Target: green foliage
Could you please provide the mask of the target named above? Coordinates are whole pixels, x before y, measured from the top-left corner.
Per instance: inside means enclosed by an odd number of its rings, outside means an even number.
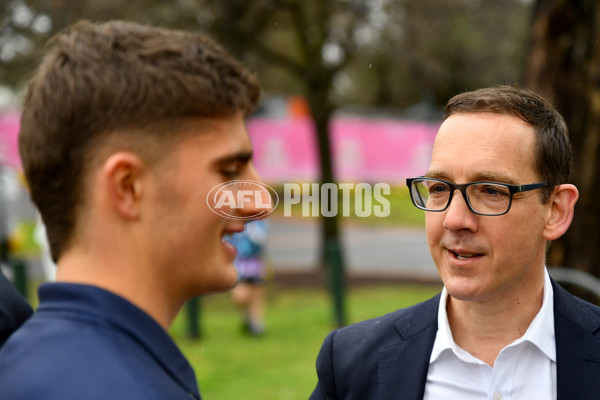
[[[436,1],[410,0],[375,2],[304,0],[278,1],[248,0],[195,0],[167,2],[155,0],[130,0],[126,2],[113,0],[4,0],[0,6],[0,42],[7,42],[6,49],[0,53],[0,83],[19,89],[37,64],[43,45],[51,36],[80,19],[96,21],[124,19],[183,29],[206,29],[259,75],[266,93],[311,95],[306,88],[321,88],[327,81],[332,100],[337,104],[355,104],[402,109],[427,97],[437,104],[443,104],[449,96],[468,89],[521,80],[528,40],[530,3],[520,0],[491,1],[479,0]],[[337,49],[340,58],[324,62],[325,49]]]
[[[18,257],[35,257],[40,255],[40,247],[35,237],[36,221],[28,220],[21,220],[17,225],[9,240],[10,242],[12,255]]]
[[[281,290],[274,287],[267,287],[267,331],[265,336],[256,338],[242,335],[239,311],[234,307],[227,294],[215,295],[202,299],[202,328],[204,335],[201,340],[195,341],[185,338],[186,320],[183,312],[175,321],[171,333],[196,372],[201,392],[204,398],[215,400],[237,400],[241,398],[269,400],[299,400],[308,398],[316,383],[315,360],[324,337],[332,329],[329,296],[324,290],[312,289],[297,289]],[[349,321],[354,322],[375,317],[416,303],[429,298],[441,289],[436,286],[401,285],[357,288],[350,291],[348,301]]]

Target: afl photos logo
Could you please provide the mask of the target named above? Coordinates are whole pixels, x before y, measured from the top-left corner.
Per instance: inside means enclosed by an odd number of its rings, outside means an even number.
[[[206,198],[207,204],[212,211],[218,215],[231,219],[246,220],[254,219],[263,217],[271,213],[276,207],[278,203],[278,196],[274,189],[264,183],[250,180],[234,180],[218,185],[211,189]],[[252,213],[243,212],[238,211],[247,207],[256,211]]]

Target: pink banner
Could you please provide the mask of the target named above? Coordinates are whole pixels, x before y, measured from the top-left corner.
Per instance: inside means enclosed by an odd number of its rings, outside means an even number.
[[[373,182],[404,183],[406,178],[423,174],[429,165],[432,144],[439,124],[387,119],[372,119],[353,117],[341,117],[332,119],[331,128],[334,174],[339,182]],[[261,177],[268,183],[301,182],[311,182],[319,180],[319,161],[316,141],[312,120],[306,117],[294,118],[253,118],[248,121],[247,126],[254,148],[254,162]],[[20,169],[17,141],[20,121],[19,112],[6,112],[0,115],[0,162]]]
[[[316,138],[312,131],[312,121],[308,119],[270,119],[256,118],[248,121],[247,128],[253,145],[254,163],[262,179],[270,183],[276,183],[304,181],[314,181],[318,175],[318,158]]]
[[[429,166],[431,149],[439,124],[386,119],[371,119],[352,117],[341,117],[333,119],[331,127],[334,173],[338,181],[349,182],[373,182],[404,183],[406,178],[423,174]],[[256,118],[248,121],[247,126],[254,148],[254,162],[261,177],[268,183],[299,182],[317,181],[319,176],[318,155],[312,121],[307,118],[294,118],[280,119]]]
[[[20,158],[18,152],[18,135],[20,124],[20,113],[15,111],[11,111],[0,114],[0,164],[9,165],[15,168],[21,168]]]

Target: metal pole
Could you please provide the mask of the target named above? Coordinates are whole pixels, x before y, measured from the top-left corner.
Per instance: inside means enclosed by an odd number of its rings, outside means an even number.
[[[326,261],[330,276],[330,281],[331,291],[333,299],[335,324],[339,327],[346,325],[345,300],[345,277],[340,246],[338,242],[339,238],[327,238],[326,249]]]
[[[199,339],[202,335],[200,324],[201,310],[201,303],[199,297],[194,297],[186,303],[185,309],[187,316],[187,334],[190,339]]]
[[[19,259],[12,258],[8,260],[13,272],[13,283],[15,287],[23,296],[23,297],[28,298],[27,277],[27,273],[26,266],[24,261]]]

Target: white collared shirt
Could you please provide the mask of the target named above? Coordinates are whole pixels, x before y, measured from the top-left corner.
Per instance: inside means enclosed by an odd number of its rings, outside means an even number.
[[[556,354],[553,307],[553,291],[548,273],[545,271],[544,293],[542,307],[523,336],[501,350],[492,367],[483,362],[458,346],[453,339],[446,312],[447,290],[443,288],[438,313],[438,329],[431,355],[425,390],[424,400],[446,400],[450,399],[471,400],[556,400]]]

